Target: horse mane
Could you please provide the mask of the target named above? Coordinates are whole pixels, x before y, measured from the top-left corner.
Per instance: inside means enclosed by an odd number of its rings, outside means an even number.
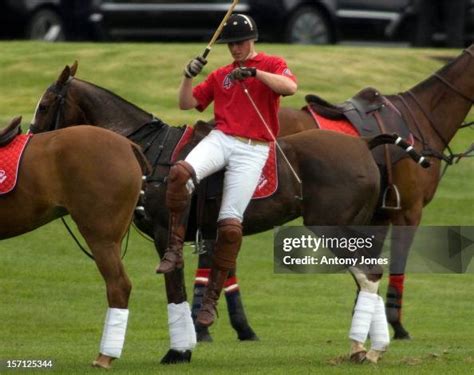
[[[154,117],[154,115],[144,110],[133,103],[127,100],[115,93],[103,87],[97,85],[91,82],[87,81],[74,77],[74,79],[86,85],[91,86],[98,90],[106,93],[113,97],[116,100],[125,103],[130,106],[134,108],[134,109],[152,117]]]

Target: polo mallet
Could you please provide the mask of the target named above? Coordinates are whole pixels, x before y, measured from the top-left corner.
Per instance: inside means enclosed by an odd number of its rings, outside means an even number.
[[[233,0],[232,4],[231,5],[214,34],[212,38],[204,51],[203,55],[202,53],[202,58],[206,59],[206,58],[211,51],[212,47],[221,33],[225,23],[232,13],[237,4],[238,4],[239,0]]]
[[[300,186],[301,187],[302,182],[297,173],[293,167],[285,154],[281,148],[275,136],[264,118],[253,99],[248,90],[244,82],[240,81],[241,86],[260,119],[264,125],[267,131],[274,142],[277,148],[283,157]]]

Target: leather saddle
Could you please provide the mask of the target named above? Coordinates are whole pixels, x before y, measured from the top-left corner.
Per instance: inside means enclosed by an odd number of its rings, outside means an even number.
[[[322,116],[330,119],[337,120],[352,117],[350,112],[354,111],[358,113],[361,118],[367,117],[368,114],[379,109],[385,105],[384,98],[376,89],[370,87],[362,90],[355,95],[355,96],[340,104],[332,104],[316,95],[310,94],[305,97],[307,103],[311,105],[314,110]],[[359,122],[355,116],[354,118],[354,122]]]
[[[409,139],[411,134],[405,120],[391,102],[376,89],[370,87],[362,90],[353,97],[340,104],[332,104],[315,95],[307,95],[305,98],[307,102],[315,112],[324,117],[335,120],[347,120],[356,128],[361,136],[366,137],[372,137],[383,133],[396,134],[405,139]],[[391,164],[392,164],[407,156],[405,152],[399,148],[393,145],[388,145],[388,149],[390,154]],[[374,157],[378,165],[383,166],[387,164],[384,152],[384,147],[379,147],[373,150]]]
[[[380,94],[378,90],[370,87],[362,90],[350,99],[340,104],[334,105],[315,95],[308,95],[305,99],[313,111],[324,117],[334,120],[347,120],[356,128],[361,136],[366,137],[373,137],[382,133],[397,134],[405,140],[411,139],[411,133],[404,118],[398,110],[390,101],[388,98]],[[391,166],[408,155],[401,149],[394,145],[386,145],[383,147],[378,147],[372,150],[373,157],[381,172],[382,178],[382,186],[384,190],[382,198],[381,207],[387,209],[400,209],[400,195],[396,185],[393,184]],[[395,197],[395,204],[388,204],[390,194]]]
[[[17,135],[21,134],[21,126],[19,122],[13,121],[12,121],[7,127],[1,130],[0,131],[0,147],[2,147],[8,145]]]

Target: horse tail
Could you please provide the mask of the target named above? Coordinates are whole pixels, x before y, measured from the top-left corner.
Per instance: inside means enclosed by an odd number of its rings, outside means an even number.
[[[141,168],[142,172],[143,175],[146,176],[150,174],[152,170],[151,164],[149,162],[146,157],[143,153],[141,149],[141,147],[134,143],[131,143],[132,150]]]
[[[431,163],[425,157],[421,155],[408,143],[396,134],[382,134],[366,140],[370,150],[381,145],[388,144],[394,144],[403,149],[410,157],[424,168],[430,167]]]

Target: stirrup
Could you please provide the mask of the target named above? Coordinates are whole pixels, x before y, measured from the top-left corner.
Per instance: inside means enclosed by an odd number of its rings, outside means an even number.
[[[191,245],[194,247],[194,251],[193,254],[201,255],[207,253],[207,249],[205,244],[204,241],[201,229],[199,227],[196,231],[196,233],[194,245]]]
[[[383,209],[394,210],[401,210],[401,200],[399,191],[395,184],[390,184],[392,185],[387,186],[384,192],[382,200],[382,204],[381,208]],[[396,205],[394,206],[390,206],[386,204],[388,194],[391,189],[395,192],[396,200]]]

